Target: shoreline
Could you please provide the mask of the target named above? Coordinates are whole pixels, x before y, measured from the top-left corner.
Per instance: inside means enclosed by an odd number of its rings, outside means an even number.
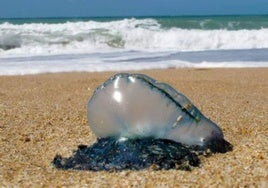
[[[233,151],[223,154],[218,154],[201,158],[201,167],[189,172],[174,170],[166,170],[155,171],[148,169],[140,171],[102,172],[74,171],[61,171],[52,167],[51,162],[56,154],[69,157],[79,144],[91,145],[97,139],[89,129],[86,117],[86,105],[94,90],[116,72],[95,72],[45,73],[33,75],[0,76],[0,107],[1,111],[0,136],[0,186],[79,186],[100,186],[104,187],[117,186],[140,186],[144,187],[157,186],[195,186],[199,187],[218,186],[248,186],[265,187],[268,183],[268,165],[266,161],[268,149],[267,115],[268,109],[268,68],[203,68],[197,69],[183,68],[181,69],[174,69],[134,71],[124,71],[127,72],[144,73],[159,81],[167,83],[184,94],[200,109],[203,114],[218,124],[222,129],[226,138],[234,147]]]
[[[259,67],[179,67],[159,68],[150,68],[146,69],[130,70],[116,70],[96,71],[72,71],[52,72],[45,72],[20,74],[16,74],[12,75],[10,74],[0,75],[0,78],[7,77],[22,77],[33,76],[46,75],[50,75],[77,74],[104,74],[104,75],[108,74],[113,75],[119,73],[138,73],[145,74],[162,71],[178,70],[187,71],[197,71],[216,70],[220,70],[218,71],[225,70],[268,70],[268,67],[265,66],[261,67],[263,66]]]

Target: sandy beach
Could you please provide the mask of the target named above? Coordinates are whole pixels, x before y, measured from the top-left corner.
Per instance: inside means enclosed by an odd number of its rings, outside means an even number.
[[[58,186],[77,187],[179,187],[187,186],[192,187],[268,187],[268,181],[268,68],[245,68],[243,69],[175,69],[142,71],[138,73],[145,73],[160,81],[168,83],[188,97],[204,114],[218,124],[222,129],[226,138],[234,147],[233,151],[223,154],[215,154],[207,158],[201,157],[201,167],[194,169],[190,172],[175,170],[167,170],[154,171],[150,169],[139,171],[105,172],[75,171],[64,171],[53,168],[51,162],[57,153],[67,158],[78,145],[82,144],[89,145],[95,142],[96,138],[89,128],[86,116],[86,105],[95,88],[116,72],[92,73],[68,73],[46,74],[19,76],[0,76],[0,187],[16,186],[21,187],[54,187]]]

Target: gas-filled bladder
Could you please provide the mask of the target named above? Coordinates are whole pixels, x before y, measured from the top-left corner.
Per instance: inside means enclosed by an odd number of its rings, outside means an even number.
[[[53,161],[53,165],[58,168],[65,169],[90,170],[107,170],[142,169],[150,167],[154,169],[170,169],[174,168],[178,169],[189,170],[193,167],[199,166],[200,162],[198,155],[202,154],[206,155],[217,152],[223,153],[232,150],[232,145],[224,139],[222,130],[213,122],[204,116],[190,101],[187,97],[177,91],[168,84],[159,82],[148,76],[141,74],[133,74],[121,73],[113,76],[106,81],[96,89],[87,106],[87,115],[89,124],[91,129],[98,139],[92,146],[80,146],[70,158],[64,158],[57,154]]]

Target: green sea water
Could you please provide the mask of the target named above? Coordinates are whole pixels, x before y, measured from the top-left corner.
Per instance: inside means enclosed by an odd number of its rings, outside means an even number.
[[[260,15],[256,16],[188,16],[166,17],[159,17],[161,16],[153,17],[102,17],[84,18],[80,17],[70,18],[31,18],[9,19],[0,19],[0,24],[7,22],[13,24],[39,23],[45,23],[52,24],[70,22],[92,21],[105,22],[127,19],[135,18],[136,19],[154,19],[160,24],[162,28],[168,28],[166,29],[173,28],[191,29],[212,30],[218,29],[231,30],[240,30],[244,29],[249,30],[256,30],[264,28],[268,28],[268,15]]]
[[[9,19],[0,19],[0,75],[33,74],[47,72],[90,71],[118,71],[152,69],[165,68],[196,67],[200,68],[213,67],[268,67],[268,15],[266,16],[198,16],[176,17],[117,17],[95,18],[41,18]]]

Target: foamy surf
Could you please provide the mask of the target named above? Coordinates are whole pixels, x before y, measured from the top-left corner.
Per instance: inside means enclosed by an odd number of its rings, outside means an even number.
[[[200,28],[181,28],[170,23],[155,19],[129,19],[98,21],[89,20],[85,21],[56,23],[31,23],[17,24],[5,22],[0,24],[0,75],[34,74],[38,73],[51,72],[90,71],[117,71],[170,68],[193,67],[268,67],[268,28],[257,28],[230,29],[222,27],[210,29],[202,29],[208,21],[199,21]]]
[[[56,55],[40,56],[18,57],[0,58],[0,75],[22,75],[29,74],[48,73],[82,71],[91,72],[114,71],[126,71],[137,70],[156,69],[179,68],[230,68],[253,67],[268,67],[268,49],[256,49],[254,50],[226,50],[208,51],[186,52],[154,52],[132,51],[125,51],[98,53],[76,54],[66,54]],[[254,57],[250,56],[254,53]]]

